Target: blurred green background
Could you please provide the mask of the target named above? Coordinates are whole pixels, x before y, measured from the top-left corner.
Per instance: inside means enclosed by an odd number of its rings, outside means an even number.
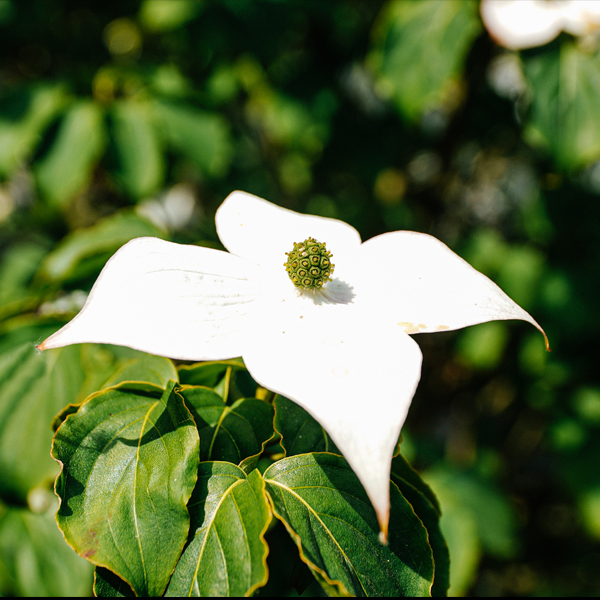
[[[403,434],[403,452],[438,494],[452,560],[451,595],[600,595],[600,352],[597,347],[600,330],[600,39],[581,41],[564,34],[543,47],[512,53],[494,44],[483,26],[477,0],[0,0],[0,386],[0,593],[4,595],[76,595],[89,592],[91,569],[66,546],[54,523],[52,481],[59,469],[49,457],[52,415],[96,389],[127,351],[81,346],[40,363],[33,346],[75,314],[107,258],[128,239],[144,235],[220,247],[214,226],[214,212],[228,193],[239,188],[295,210],[344,219],[359,230],[364,240],[388,230],[409,229],[434,234],[499,285],[546,329],[553,350],[546,353],[542,336],[527,324],[495,322],[444,334],[415,336],[424,353],[423,376]]]

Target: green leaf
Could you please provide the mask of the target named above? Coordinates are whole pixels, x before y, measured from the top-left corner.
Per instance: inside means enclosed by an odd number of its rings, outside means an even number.
[[[80,362],[80,349],[74,346],[40,354],[31,342],[8,349],[0,354],[0,454],[0,495],[18,502],[23,502],[29,490],[57,474],[58,469],[50,456],[52,433],[51,425],[54,415],[69,402],[75,402],[85,375]]]
[[[190,502],[189,508],[195,535],[179,561],[167,590],[166,596],[248,596],[266,583],[268,576],[266,561],[268,550],[264,535],[271,520],[271,516],[264,490],[265,484],[258,470],[254,470],[247,477],[241,469],[232,464],[221,462],[200,463],[197,486]]]
[[[139,16],[141,22],[146,29],[152,32],[160,32],[171,31],[180,27],[198,15],[202,7],[201,1],[195,0],[144,0],[141,6]]]
[[[155,116],[164,133],[165,138],[170,146],[193,161],[208,175],[214,177],[222,177],[227,171],[233,155],[233,147],[228,125],[225,119],[219,114],[200,111],[187,105],[162,102],[154,102]]]
[[[302,560],[307,563],[315,576],[330,595],[389,596],[428,596],[433,580],[433,561],[426,530],[408,502],[401,496],[395,486],[391,486],[391,514],[388,547],[379,542],[379,528],[375,512],[356,476],[342,457],[326,453],[313,453],[286,458],[270,466],[264,473],[266,488],[272,503],[275,515],[284,523],[300,550]]]
[[[257,396],[257,384],[248,373],[241,358],[222,361],[211,361],[187,365],[180,365],[178,368],[181,385],[195,385],[213,388],[222,398],[224,402],[231,403],[240,398]]]
[[[600,157],[600,114],[598,110],[598,98],[600,94],[600,51],[590,55],[572,42],[564,42],[550,47],[547,50],[523,57],[524,73],[530,84],[530,90],[533,95],[531,110],[525,132],[527,140],[533,145],[544,148],[551,152],[559,165],[568,168],[574,168],[586,165]]]
[[[273,407],[264,401],[253,398],[240,399],[231,406],[226,405],[218,394],[209,388],[197,387],[182,387],[180,391],[184,398],[196,422],[200,437],[200,453],[201,461],[217,460],[230,462],[241,466],[246,472],[253,468],[266,443],[273,437]]]
[[[225,361],[210,361],[188,365],[182,365],[178,367],[180,381],[182,385],[190,385],[203,386],[212,388],[216,387],[225,375],[229,367],[235,370],[245,369],[244,363],[239,358]]]
[[[110,256],[124,244],[134,238],[144,236],[165,237],[158,229],[145,220],[134,213],[122,211],[102,220],[92,227],[77,230],[65,237],[58,247],[45,258],[40,267],[39,276],[52,282],[62,283],[75,280],[92,275],[97,275]]]
[[[39,185],[42,192],[51,204],[60,207],[65,206],[75,194],[83,190],[90,180],[94,168],[104,150],[106,138],[103,112],[99,105],[91,101],[79,101],[71,106],[64,117],[56,137],[48,153],[39,163],[36,172]]]
[[[106,381],[102,387],[103,389],[127,382],[145,382],[153,384],[163,389],[166,388],[170,380],[178,382],[178,376],[177,371],[171,360],[166,358],[152,355],[145,355],[128,361],[121,367]]]
[[[392,480],[398,487],[401,493],[411,506],[427,530],[429,542],[432,549],[434,561],[434,581],[431,591],[433,596],[446,596],[450,583],[450,559],[448,547],[440,529],[440,515],[439,504],[431,489],[400,454],[392,459],[392,467],[391,476]]]
[[[171,360],[116,346],[93,344],[81,344],[81,362],[86,375],[85,380],[79,391],[76,403],[65,406],[53,419],[52,427],[55,432],[62,422],[71,414],[76,413],[87,396],[100,390],[110,387],[148,392],[155,392],[158,388],[165,389],[171,379],[177,382],[177,373]],[[128,351],[125,356],[117,357],[113,351],[129,350],[135,357],[130,359]]]
[[[21,241],[4,250],[0,265],[0,319],[5,315],[18,313],[23,309],[36,307],[40,301],[29,288],[30,281],[38,267],[39,263],[47,252],[47,248],[43,245],[37,243]]]
[[[108,568],[127,582],[138,595],[156,596],[163,593],[185,543],[189,527],[189,517],[186,506],[197,478],[199,440],[194,423],[181,398],[175,391],[173,381],[162,394],[160,389],[153,393],[111,388],[91,396],[82,405],[77,413],[68,417],[57,430],[53,446],[53,456],[63,467],[56,483],[56,492],[61,501],[57,522],[69,544],[81,555],[94,564]]]
[[[95,597],[136,597],[129,585],[116,575],[107,569],[100,567],[96,567],[94,575],[94,582],[93,589]]]
[[[76,597],[89,595],[92,583],[92,569],[88,562],[78,556],[68,547],[56,525],[51,510],[44,514],[34,514],[28,510],[17,508],[9,508],[0,518],[0,572],[4,568],[9,577],[9,585],[11,589],[0,589],[1,594],[28,597]]]
[[[28,160],[42,138],[43,133],[50,123],[63,108],[67,100],[64,88],[60,85],[51,85],[43,84],[33,86],[23,90],[3,101],[0,111],[0,174],[5,176],[11,174],[15,169]]]
[[[458,344],[458,353],[461,359],[473,368],[484,370],[493,368],[499,363],[503,356],[509,338],[506,323],[498,321],[493,321],[471,327],[460,333]]]
[[[120,164],[119,175],[127,192],[133,197],[138,198],[149,195],[158,189],[163,182],[165,166],[163,156],[152,118],[150,107],[144,103],[126,100],[115,102],[111,112],[114,137]]]
[[[281,444],[285,451],[286,457],[312,452],[329,452],[341,454],[331,439],[319,423],[297,404],[283,396],[277,395],[274,400],[275,414],[274,426],[276,431],[281,435]]]
[[[392,459],[391,472],[391,477],[393,481],[397,483],[401,479],[409,484],[426,498],[436,511],[438,515],[441,514],[441,508],[438,500],[431,488],[421,477],[419,473],[413,468],[403,456],[399,454]]]
[[[517,553],[519,544],[518,531],[518,521],[514,506],[506,495],[491,482],[474,473],[464,472],[447,468],[439,471],[437,475],[441,484],[440,489],[436,484],[436,490],[440,495],[442,506],[446,506],[445,499],[450,504],[458,502],[462,508],[470,511],[476,520],[479,537],[487,553],[497,557],[506,559],[514,557]]]
[[[465,59],[473,41],[481,29],[477,3],[460,0],[431,0],[415,2],[396,0],[387,4],[376,32],[376,46],[372,58],[379,76],[379,84],[391,97],[403,113],[411,119],[416,120],[428,109],[455,102],[457,82],[462,74]]]
[[[16,10],[11,0],[3,0],[0,4],[0,24],[3,25],[12,22],[16,15]]]

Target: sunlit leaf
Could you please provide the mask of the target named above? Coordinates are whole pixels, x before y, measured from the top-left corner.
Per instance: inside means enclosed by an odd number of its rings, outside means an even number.
[[[102,389],[125,382],[148,382],[164,389],[166,388],[170,380],[178,381],[178,377],[177,372],[171,360],[165,358],[152,355],[144,355],[127,362],[120,368],[102,385]]]
[[[202,386],[214,388],[221,381],[229,367],[236,370],[245,369],[243,362],[239,358],[226,361],[210,361],[198,363],[191,365],[182,365],[178,368],[179,372],[180,381],[182,385],[186,385]]]
[[[135,198],[146,196],[157,190],[163,181],[165,168],[163,155],[151,116],[150,107],[144,103],[128,101],[122,101],[115,104],[111,112],[113,127],[114,138],[119,159],[119,172],[120,178],[127,192]]]
[[[195,535],[179,561],[167,590],[167,596],[247,596],[266,583],[268,574],[266,563],[268,548],[263,538],[271,517],[264,491],[264,480],[256,469],[246,476],[242,470],[232,464],[221,462],[200,463],[198,483],[189,505],[190,514]]]
[[[417,596],[428,595],[433,579],[433,562],[425,528],[395,486],[391,486],[391,514],[388,546],[382,545],[378,538],[379,528],[375,512],[359,481],[342,457],[325,453],[317,453],[296,456],[278,461],[265,471],[264,476],[275,514],[285,524],[301,551],[301,556],[328,593],[376,596]]]
[[[588,164],[600,157],[600,115],[597,109],[600,92],[600,53],[587,53],[574,43],[565,42],[550,49],[523,57],[524,71],[529,82],[533,98],[525,134],[529,142],[547,149],[562,167],[573,168]]]
[[[189,517],[186,506],[197,477],[198,453],[198,438],[196,428],[180,396],[174,392],[173,381],[164,392],[158,387],[155,392],[136,392],[132,390],[109,389],[89,397],[76,414],[69,416],[57,431],[53,446],[53,457],[64,466],[56,484],[56,490],[62,502],[56,519],[70,545],[81,555],[94,564],[108,568],[131,585],[136,595],[162,595],[183,548],[189,530]]]
[[[66,113],[51,148],[38,165],[37,170],[37,178],[41,190],[51,204],[60,207],[65,206],[77,192],[82,191],[89,182],[94,168],[104,149],[106,138],[103,110],[96,103],[82,100],[72,105]]]
[[[410,118],[416,120],[427,110],[442,105],[455,105],[457,92],[457,81],[461,77],[466,56],[474,39],[482,29],[477,12],[478,3],[459,0],[429,0],[414,2],[396,0],[387,4],[376,31],[376,53],[373,58],[382,89],[389,94],[402,112]]]

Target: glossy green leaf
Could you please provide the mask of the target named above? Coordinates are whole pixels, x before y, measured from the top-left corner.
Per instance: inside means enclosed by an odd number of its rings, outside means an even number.
[[[160,387],[153,393],[111,388],[90,396],[76,413],[65,420],[56,433],[53,446],[53,457],[64,466],[56,482],[56,491],[62,502],[56,519],[70,545],[81,555],[94,564],[108,568],[127,582],[138,595],[162,595],[185,543],[189,528],[189,517],[186,506],[197,478],[199,440],[194,423],[181,398],[175,391],[173,381],[161,395]]]
[[[119,159],[119,174],[126,191],[133,197],[138,198],[151,194],[159,188],[163,181],[165,167],[163,155],[153,122],[150,108],[147,104],[125,100],[115,103],[111,113],[112,119],[112,129]]]
[[[41,190],[51,204],[60,207],[65,206],[76,193],[84,189],[91,177],[93,170],[105,147],[106,137],[103,112],[99,105],[90,101],[81,101],[72,105],[66,113],[58,131],[57,136],[46,156],[42,159],[37,168],[37,178]]]
[[[274,427],[281,436],[281,444],[285,451],[286,457],[312,452],[329,452],[341,454],[331,439],[319,423],[297,404],[283,396],[277,395],[274,400],[275,414]]]
[[[569,168],[586,165],[600,157],[600,115],[598,111],[598,98],[600,94],[600,51],[593,54],[584,51],[578,46],[568,41],[549,49],[523,58],[524,72],[530,84],[530,88],[533,95],[530,114],[525,133],[529,142],[549,150],[560,165]]]
[[[418,119],[426,110],[445,104],[453,105],[455,101],[457,80],[461,77],[465,59],[473,41],[481,30],[477,3],[460,0],[430,0],[415,2],[396,0],[387,5],[376,31],[376,51],[373,57],[379,79],[379,83],[406,116],[414,120]]]
[[[134,238],[146,236],[163,237],[160,231],[144,219],[131,212],[120,212],[102,220],[92,227],[77,230],[65,237],[58,247],[45,258],[40,267],[40,276],[52,282],[64,282],[73,280],[98,273],[110,256],[124,244]]]
[[[423,480],[421,476],[408,462],[400,453],[392,459],[391,472],[391,477],[393,481],[404,480],[424,496],[434,508],[438,514],[441,514],[441,508],[438,500],[435,494],[429,485]]]
[[[450,583],[450,559],[448,547],[440,529],[440,513],[439,504],[431,489],[400,454],[392,459],[391,479],[398,487],[401,493],[411,506],[427,530],[429,542],[433,553],[434,563],[434,581],[431,591],[433,596],[446,596]]]
[[[76,413],[84,400],[91,394],[108,387],[115,387],[154,392],[158,387],[165,389],[170,379],[177,380],[177,372],[169,359],[150,355],[127,348],[107,345],[91,344],[81,344],[81,363],[85,373],[85,380],[79,390],[75,403],[68,404],[53,418],[52,427],[55,432],[68,415]],[[125,349],[124,355],[120,356]]]
[[[224,377],[228,368],[230,367],[235,370],[245,369],[244,362],[240,359],[234,359],[226,361],[210,361],[188,365],[182,365],[178,367],[181,385],[193,385],[215,388]]]
[[[275,463],[265,471],[264,477],[275,515],[282,520],[300,549],[302,560],[306,562],[328,593],[376,596],[428,596],[433,580],[433,561],[426,530],[408,502],[401,496],[395,486],[391,486],[391,514],[388,546],[382,545],[378,538],[379,528],[375,512],[358,479],[342,457],[326,453],[314,453],[287,458]]]
[[[268,575],[266,560],[268,548],[263,537],[272,518],[264,491],[264,482],[258,470],[252,471],[247,477],[241,469],[229,463],[219,462],[200,463],[197,486],[190,502],[189,508],[195,535],[179,561],[167,590],[167,596],[248,596],[266,583]]]
[[[43,514],[35,514],[28,510],[19,508],[9,508],[0,518],[0,571],[3,566],[8,576],[7,589],[0,589],[1,594],[28,597],[75,597],[88,595],[92,584],[92,567],[69,548],[57,527],[51,510]]]
[[[33,86],[21,91],[13,96],[5,99],[0,109],[0,174],[8,175],[30,157],[42,138],[42,134],[49,124],[64,107],[67,100],[65,91],[62,85],[51,85],[44,84]]]
[[[211,388],[222,397],[224,401],[230,404],[236,400],[245,397],[257,397],[257,384],[248,373],[241,358],[222,361],[211,361],[187,365],[180,365],[178,368],[181,385],[197,385]]]
[[[228,125],[221,115],[215,113],[203,112],[186,105],[163,102],[155,102],[154,107],[156,120],[162,128],[165,138],[171,147],[195,162],[206,174],[216,177],[224,176],[234,153]]]
[[[177,371],[171,360],[165,358],[152,355],[144,355],[128,361],[115,372],[103,385],[102,389],[120,384],[124,382],[145,382],[150,383],[164,389],[166,388],[170,380],[178,382],[178,376]]]
[[[95,597],[136,597],[129,585],[112,572],[105,568],[101,567],[96,567],[94,574],[94,580],[93,589]]]
[[[240,399],[231,406],[226,405],[218,394],[211,389],[197,386],[193,387],[184,386],[180,390],[196,422],[200,436],[200,456],[202,461],[216,460],[229,462],[242,466],[246,472],[253,467],[256,462],[249,459],[257,459],[267,442],[273,435],[273,407],[264,401],[253,398]]]
[[[50,456],[50,448],[53,434],[51,426],[54,415],[69,402],[75,402],[85,375],[80,363],[80,349],[75,346],[41,354],[30,341],[0,353],[0,465],[0,496],[23,502],[29,490],[57,474],[58,468]]]

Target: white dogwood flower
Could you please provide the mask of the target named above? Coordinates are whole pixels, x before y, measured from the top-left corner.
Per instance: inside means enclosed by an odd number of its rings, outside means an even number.
[[[420,375],[422,355],[416,342],[408,334],[444,331],[493,320],[524,319],[543,332],[535,320],[489,280],[436,239],[426,234],[404,231],[382,234],[363,243],[356,229],[339,220],[299,214],[238,190],[228,196],[216,213],[217,233],[228,252],[190,245],[181,245],[149,237],[131,240],[107,262],[79,315],[38,347],[43,350],[84,342],[117,344],[176,359],[200,361],[242,357],[252,377],[265,388],[288,397],[304,408],[324,427],[360,479],[374,505],[384,540],[388,528],[390,463]]]
[[[562,30],[576,36],[581,36],[589,34],[600,29],[600,0],[482,0],[480,7],[481,15],[487,30],[497,43],[507,48],[516,50],[534,47],[546,44],[558,36]]]

